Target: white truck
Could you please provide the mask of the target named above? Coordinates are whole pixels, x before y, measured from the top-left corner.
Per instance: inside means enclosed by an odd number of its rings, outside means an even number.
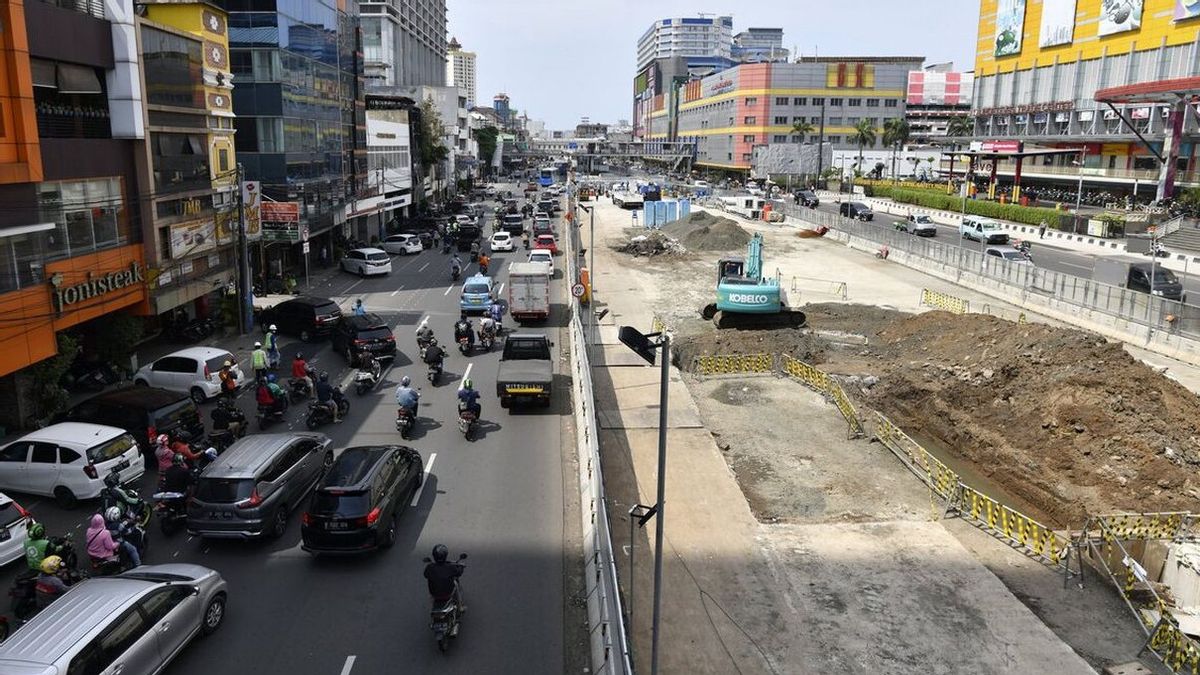
[[[550,314],[550,280],[544,263],[514,262],[509,265],[508,288],[508,312],[514,320],[523,325],[528,322],[544,321],[548,319]]]

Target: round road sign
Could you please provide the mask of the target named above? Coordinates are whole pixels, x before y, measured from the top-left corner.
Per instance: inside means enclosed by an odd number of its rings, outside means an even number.
[[[571,291],[572,295],[577,298],[582,297],[584,294],[585,289],[584,285],[580,283],[577,283],[572,286]]]

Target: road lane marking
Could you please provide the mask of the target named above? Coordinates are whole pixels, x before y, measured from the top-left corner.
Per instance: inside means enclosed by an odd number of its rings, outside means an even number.
[[[463,384],[469,377],[471,370],[474,364],[469,362],[467,367],[460,382],[459,388],[461,389],[463,388]]]
[[[415,507],[417,506],[422,495],[437,454],[436,452],[431,452],[424,469],[424,473],[421,488],[415,492],[412,500],[410,506]]]
[[[453,284],[448,287],[444,293],[444,297],[448,295],[449,293],[455,287]]]
[[[349,655],[346,660],[341,671],[340,675],[348,675],[351,671],[356,660],[356,655]]]
[[[421,266],[418,270],[418,272],[420,272],[424,271],[429,264],[427,261],[425,264]]]
[[[497,292],[497,294],[501,294],[503,291],[504,285],[506,284],[502,283],[501,283]]]
[[[399,289],[397,289],[390,294],[390,297],[394,297],[399,293]]]
[[[422,317],[422,318],[418,323],[414,330],[414,334],[418,331],[428,323],[429,319],[429,315],[427,314]]]
[[[365,280],[363,279],[359,279],[353,283],[341,292],[341,296],[347,294],[354,288],[360,284]]]

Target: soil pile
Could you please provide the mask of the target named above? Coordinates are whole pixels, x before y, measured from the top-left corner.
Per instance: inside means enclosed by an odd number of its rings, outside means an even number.
[[[805,329],[785,328],[773,330],[761,330],[715,329],[710,322],[705,322],[709,329],[700,331],[694,334],[677,336],[672,344],[673,362],[685,370],[690,370],[695,357],[704,355],[767,354],[776,355],[785,353],[810,363],[821,362],[825,349],[825,341]]]
[[[713,215],[704,211],[694,211],[687,217],[668,224],[662,228],[662,232],[680,242],[686,249],[693,250],[724,251],[737,249],[745,246],[752,236],[733,220]]]
[[[657,231],[651,232],[634,236],[627,241],[614,247],[616,251],[629,254],[638,257],[651,257],[665,255],[683,254],[685,250],[678,242]]]

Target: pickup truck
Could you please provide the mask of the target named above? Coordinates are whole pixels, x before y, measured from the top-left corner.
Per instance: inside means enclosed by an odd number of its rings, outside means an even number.
[[[550,279],[546,272],[544,263],[515,262],[510,264],[508,278],[508,313],[519,323],[547,320],[550,313]]]
[[[992,220],[975,216],[966,216],[960,225],[960,234],[962,238],[993,245],[1001,245],[1009,243],[1009,235],[1003,231],[998,223]]]
[[[553,381],[552,343],[545,334],[513,333],[506,338],[497,376],[496,389],[502,408],[509,408],[513,402],[535,401],[544,408],[549,406]]]

